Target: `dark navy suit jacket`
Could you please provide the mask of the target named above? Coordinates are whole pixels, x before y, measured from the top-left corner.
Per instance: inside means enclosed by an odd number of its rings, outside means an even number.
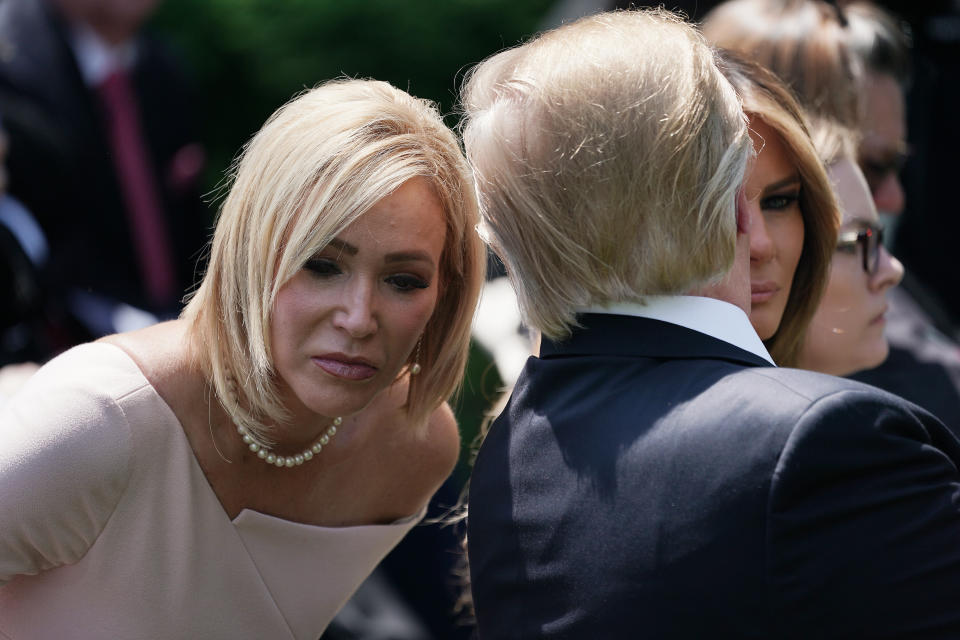
[[[138,38],[137,59],[130,75],[140,112],[140,119],[177,270],[177,292],[169,307],[156,308],[144,297],[139,264],[114,163],[101,102],[95,91],[86,86],[67,38],[68,28],[48,0],[1,0],[0,5],[0,116],[11,141],[6,164],[10,174],[9,189],[36,217],[50,241],[49,283],[52,295],[63,296],[72,290],[89,292],[159,313],[178,311],[181,294],[196,281],[198,256],[206,242],[211,219],[200,198],[197,117],[198,105],[191,86],[176,59],[163,43],[147,35]]]
[[[754,354],[678,325],[642,318],[593,314],[580,317],[584,328],[562,343],[544,342],[540,357],[528,360],[510,401],[482,445],[471,480],[468,531],[471,578],[480,638],[895,638],[960,637],[960,443],[936,418],[900,398],[863,384],[809,372],[775,368]]]

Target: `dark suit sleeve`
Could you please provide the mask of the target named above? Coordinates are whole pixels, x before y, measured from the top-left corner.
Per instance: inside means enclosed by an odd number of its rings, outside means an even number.
[[[766,556],[769,604],[774,619],[782,625],[775,635],[786,638],[836,637],[903,638],[960,637],[960,477],[956,463],[960,458],[960,444],[940,422],[922,410],[895,397],[866,389],[836,393],[811,405],[785,444],[770,486]]]

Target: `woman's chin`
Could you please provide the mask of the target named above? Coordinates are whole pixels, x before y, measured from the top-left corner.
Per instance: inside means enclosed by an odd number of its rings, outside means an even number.
[[[750,321],[755,331],[761,340],[765,341],[771,339],[775,335],[780,323],[780,315],[771,313],[769,309],[760,308],[750,313]]]

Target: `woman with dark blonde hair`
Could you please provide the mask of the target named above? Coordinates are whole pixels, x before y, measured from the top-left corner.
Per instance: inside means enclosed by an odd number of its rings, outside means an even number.
[[[827,278],[839,220],[837,206],[825,169],[814,148],[801,109],[789,91],[778,78],[764,68],[729,51],[722,51],[720,68],[739,94],[750,125],[756,156],[745,182],[745,194],[751,216],[751,322],[779,366],[794,366],[804,333],[819,303]]]
[[[903,266],[882,246],[883,231],[865,179],[856,163],[862,108],[858,93],[861,64],[852,49],[846,29],[846,17],[836,5],[818,0],[729,0],[708,13],[703,24],[704,34],[717,46],[733,50],[771,70],[795,92],[807,118],[816,151],[825,166],[842,214],[825,293],[800,343],[793,366],[844,376],[881,365],[888,355],[889,347],[884,331],[888,292],[903,278]],[[779,241],[784,248],[794,241],[786,234]]]
[[[423,515],[427,501],[451,471],[460,451],[457,427],[446,401],[461,381],[470,335],[470,324],[484,274],[485,250],[474,228],[479,220],[472,179],[457,142],[433,106],[382,82],[343,79],[306,92],[277,111],[247,145],[233,171],[232,185],[219,217],[206,276],[180,319],[74,348],[44,366],[0,412],[5,445],[0,452],[0,637],[97,637],[316,638],[372,568]]]

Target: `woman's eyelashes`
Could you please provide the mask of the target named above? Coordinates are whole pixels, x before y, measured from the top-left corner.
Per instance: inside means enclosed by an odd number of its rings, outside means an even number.
[[[322,258],[312,258],[305,263],[304,268],[315,275],[323,277],[327,277],[340,274],[342,271],[339,266],[334,260]]]
[[[383,281],[392,288],[400,292],[409,292],[429,288],[431,283],[429,279],[410,273],[394,273],[384,277]],[[316,277],[323,278],[328,278],[343,274],[343,270],[336,260],[325,258],[312,258],[305,263],[304,268]]]
[[[799,202],[800,195],[799,191],[786,192],[768,195],[762,198],[760,205],[762,210],[782,210],[790,208],[795,204]]]
[[[406,292],[422,289],[427,289],[430,285],[429,281],[412,274],[397,274],[386,277],[386,282],[399,291]]]

